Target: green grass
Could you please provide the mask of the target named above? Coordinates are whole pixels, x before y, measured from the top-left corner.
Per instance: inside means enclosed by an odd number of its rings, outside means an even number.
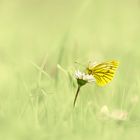
[[[139,63],[140,57],[140,38],[140,20],[139,16],[140,12],[140,4],[138,0],[124,0],[120,1],[112,0],[47,0],[46,1],[40,0],[18,0],[1,0],[0,3],[0,81],[0,139],[7,140],[58,140],[56,139],[65,140],[93,140],[91,139],[100,140],[140,140],[140,108],[139,94],[140,88],[140,67]],[[120,61],[120,65],[113,81],[107,86],[102,88],[93,83],[82,87],[76,103],[76,107],[73,110],[73,102],[77,86],[76,81],[73,76],[76,69],[81,69],[81,67],[73,62],[77,61],[85,65],[90,61],[102,61],[116,59]],[[117,121],[113,119],[104,117],[100,113],[101,109],[104,105],[108,106],[110,111],[121,110],[128,112],[128,118],[124,121]]]

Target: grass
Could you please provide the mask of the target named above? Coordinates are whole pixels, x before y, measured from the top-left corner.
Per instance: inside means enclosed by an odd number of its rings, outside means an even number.
[[[30,139],[39,140],[56,140],[54,139],[69,140],[73,139],[76,140],[87,139],[106,140],[110,139],[115,140],[127,140],[132,139],[139,140],[140,112],[139,108],[140,104],[139,99],[140,83],[139,74],[140,68],[139,63],[140,55],[139,48],[140,42],[139,38],[140,34],[139,18],[140,10],[140,3],[136,0],[125,0],[121,1],[109,0],[91,0],[87,1],[83,0],[76,0],[67,1],[63,0],[41,1],[37,0],[33,1],[11,0],[0,1],[0,72],[1,76],[0,81],[0,139],[9,140],[32,140]],[[75,69],[83,69],[73,62],[77,61],[85,66],[89,60],[94,61],[101,61],[115,59],[120,60],[120,65],[114,80],[108,86],[101,88],[94,84],[90,84],[86,86],[82,87],[74,109],[73,108],[73,102],[75,94],[77,88],[76,81],[73,76]],[[119,121],[105,116],[101,116],[100,111],[105,104],[110,111],[120,110],[128,112],[128,118],[124,121]]]

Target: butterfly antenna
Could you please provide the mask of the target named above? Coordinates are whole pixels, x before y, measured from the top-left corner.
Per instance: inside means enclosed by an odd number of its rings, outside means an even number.
[[[76,61],[75,62],[75,63],[85,68],[85,65],[83,65],[80,63]]]

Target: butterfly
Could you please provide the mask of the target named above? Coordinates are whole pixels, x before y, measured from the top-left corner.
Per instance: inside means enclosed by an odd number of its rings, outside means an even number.
[[[92,66],[90,63],[89,65],[86,69],[86,73],[90,75],[92,74],[93,76],[96,80],[97,85],[101,86],[105,86],[107,84],[111,82],[114,76],[119,64],[119,61],[115,60],[111,61],[108,61],[98,64],[93,63]]]

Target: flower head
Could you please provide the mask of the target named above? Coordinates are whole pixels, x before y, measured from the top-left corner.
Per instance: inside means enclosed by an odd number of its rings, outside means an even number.
[[[105,104],[101,109],[100,111],[102,115],[108,116],[107,115],[109,114],[109,110],[107,106]]]
[[[100,112],[103,118],[110,119],[117,121],[124,121],[128,119],[128,112],[126,111],[118,110],[120,109],[110,111],[106,105],[105,105],[101,108]]]
[[[115,110],[110,114],[110,118],[115,119],[113,120],[124,121],[128,119],[128,113],[125,111],[119,110]]]
[[[83,73],[78,70],[75,72],[75,78],[77,79],[78,85],[82,86],[86,84],[87,83],[94,82],[95,81],[95,77],[94,79],[93,75],[88,75],[90,74]]]

